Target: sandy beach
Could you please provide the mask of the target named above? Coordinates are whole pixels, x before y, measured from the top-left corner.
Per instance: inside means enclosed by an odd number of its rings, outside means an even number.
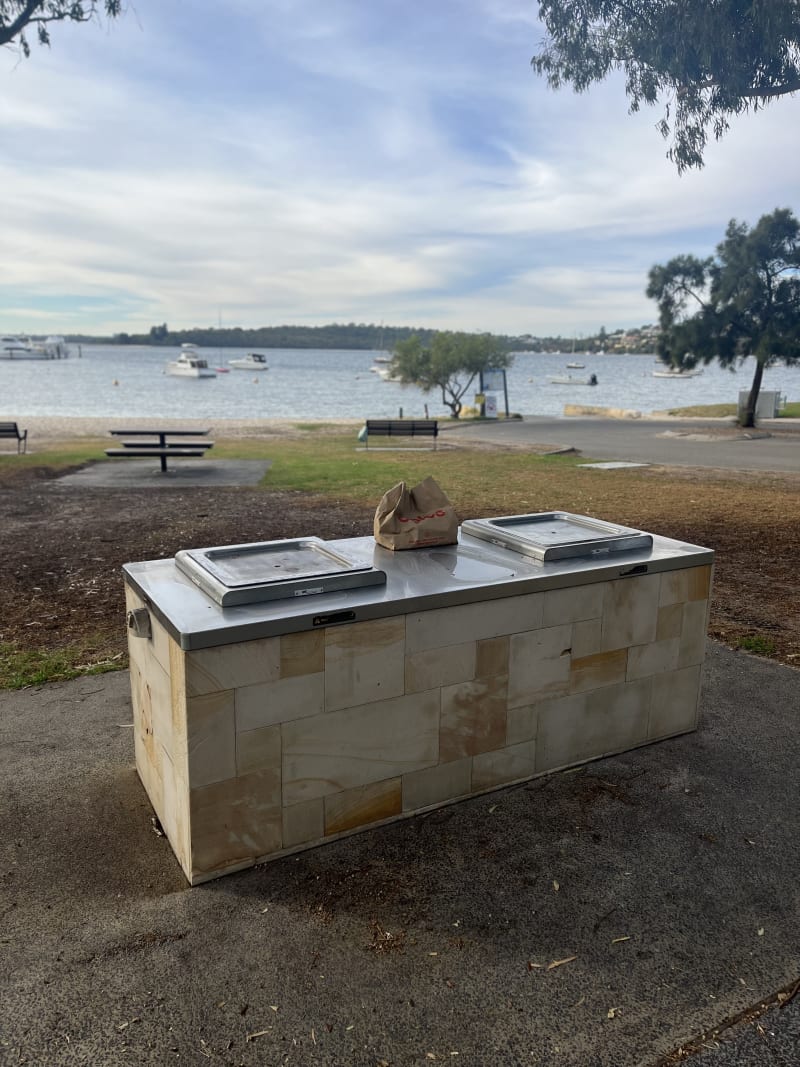
[[[338,429],[360,425],[362,420],[333,418],[324,420],[304,419],[223,419],[210,421],[203,419],[163,419],[38,416],[20,417],[0,415],[0,419],[8,418],[19,423],[20,428],[28,430],[29,451],[39,450],[42,446],[64,441],[83,439],[102,439],[108,437],[111,430],[128,429],[172,428],[186,430],[209,430],[222,438],[258,438],[285,437],[303,433],[300,427],[312,425],[323,427],[329,425]]]

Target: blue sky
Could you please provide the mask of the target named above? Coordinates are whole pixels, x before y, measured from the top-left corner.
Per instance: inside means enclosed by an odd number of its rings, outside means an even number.
[[[0,55],[0,329],[4,332],[143,332],[165,320],[172,327],[373,322],[495,332],[574,335],[639,325],[657,317],[644,292],[648,268],[679,253],[710,254],[732,216],[750,222],[779,206],[799,211],[800,159],[795,136],[800,101],[789,98],[735,122],[723,143],[710,145],[704,170],[678,177],[655,126],[660,109],[629,116],[621,82],[612,80],[582,96],[548,90],[529,65],[542,36],[535,3],[513,0],[224,0],[135,0],[115,23],[53,27],[51,50],[32,45],[32,58],[22,61],[9,49]]]

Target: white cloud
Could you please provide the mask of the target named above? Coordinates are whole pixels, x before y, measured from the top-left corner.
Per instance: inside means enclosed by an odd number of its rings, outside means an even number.
[[[790,100],[738,121],[723,143],[709,145],[706,170],[678,177],[654,128],[656,111],[629,117],[622,84],[610,82],[581,97],[548,91],[527,66],[538,35],[530,6],[519,0],[403,6],[404,19],[380,23],[381,6],[365,8],[354,0],[310,0],[301,19],[292,0],[232,0],[220,22],[218,4],[168,5],[138,0],[137,11],[101,33],[95,28],[63,28],[50,51],[35,49],[30,61],[0,67],[0,130],[7,148],[0,166],[4,210],[0,219],[0,301],[4,329],[40,332],[57,327],[55,304],[67,319],[63,330],[142,331],[158,320],[179,327],[224,318],[239,324],[368,320],[514,332],[571,332],[636,324],[654,317],[643,291],[648,266],[679,252],[709,252],[732,215],[752,222],[778,205],[794,207],[800,164],[785,125],[798,106]]]

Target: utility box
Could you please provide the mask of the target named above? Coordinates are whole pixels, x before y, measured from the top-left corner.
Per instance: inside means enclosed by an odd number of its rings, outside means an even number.
[[[756,419],[771,419],[777,417],[779,410],[782,406],[783,400],[779,391],[765,391],[761,390],[757,399],[755,415]],[[739,391],[738,406],[738,411],[740,418],[746,409],[750,390]]]

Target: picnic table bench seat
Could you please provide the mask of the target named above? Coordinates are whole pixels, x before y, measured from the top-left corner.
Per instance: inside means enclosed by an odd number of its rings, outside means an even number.
[[[27,442],[27,429],[21,431],[16,422],[10,421],[0,422],[0,438],[11,439],[16,439],[17,443],[17,453],[20,454],[26,452]]]
[[[367,419],[365,423],[366,432],[365,437],[366,448],[369,448],[369,438],[377,436],[394,437],[433,438],[435,450],[438,433],[438,421],[434,419]]]

